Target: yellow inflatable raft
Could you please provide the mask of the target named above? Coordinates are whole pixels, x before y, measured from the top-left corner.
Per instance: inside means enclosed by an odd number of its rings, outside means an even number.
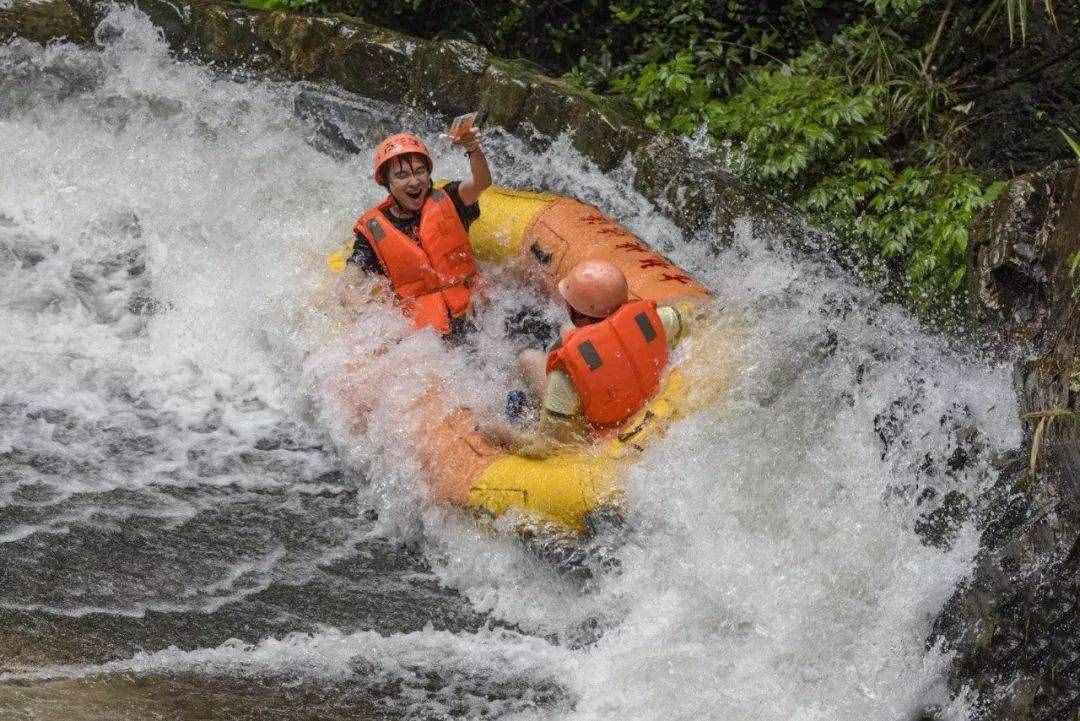
[[[421,441],[424,464],[437,500],[498,516],[514,508],[545,522],[552,522],[575,531],[584,530],[588,513],[602,506],[620,502],[620,476],[651,440],[662,434],[673,420],[713,400],[723,386],[723,367],[715,324],[698,321],[691,330],[689,357],[697,359],[693,366],[707,370],[695,377],[685,366],[670,369],[656,397],[616,433],[582,449],[574,449],[542,460],[510,454],[475,432],[475,418],[467,408],[450,411]],[[480,196],[482,215],[470,228],[470,238],[477,256],[488,261],[506,261],[523,256],[536,265],[553,286],[580,260],[602,258],[616,263],[626,274],[632,298],[678,305],[701,305],[710,294],[699,282],[593,206],[563,196],[491,187]],[[329,268],[340,273],[351,250],[349,246],[328,257]]]

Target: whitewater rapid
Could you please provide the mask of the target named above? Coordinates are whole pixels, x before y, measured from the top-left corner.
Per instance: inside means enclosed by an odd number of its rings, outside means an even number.
[[[510,536],[487,533],[463,516],[429,504],[410,445],[418,401],[430,383],[475,408],[497,413],[515,382],[504,320],[526,304],[557,321],[557,311],[512,270],[490,270],[499,283],[474,347],[448,350],[430,334],[410,335],[394,310],[374,304],[349,317],[337,306],[323,258],[348,237],[353,218],[381,197],[369,177],[372,146],[389,128],[416,127],[436,150],[436,176],[462,177],[466,159],[437,139],[440,120],[310,86],[227,75],[176,61],[151,25],[135,10],[115,9],[99,29],[100,50],[14,41],[0,47],[0,578],[0,613],[144,620],[148,614],[217,614],[278,589],[303,588],[330,567],[375,557],[370,573],[340,593],[341,616],[313,616],[299,599],[263,633],[178,644],[159,641],[85,661],[59,657],[0,668],[0,682],[113,674],[251,677],[370,688],[389,716],[596,719],[898,719],[950,703],[944,685],[945,654],[925,646],[931,620],[970,565],[977,539],[968,524],[948,525],[932,544],[924,525],[947,498],[973,500],[994,477],[989,460],[1020,441],[1008,371],[950,346],[822,260],[799,259],[743,221],[731,247],[713,249],[710,237],[688,238],[632,190],[632,166],[603,175],[560,140],[542,151],[491,130],[485,140],[497,184],[559,191],[592,202],[706,281],[731,329],[732,382],[717,405],[675,425],[629,473],[626,529],[598,539],[608,569],[585,583],[561,573]],[[349,616],[348,606],[367,604],[369,616]],[[964,719],[962,702],[943,713]]]

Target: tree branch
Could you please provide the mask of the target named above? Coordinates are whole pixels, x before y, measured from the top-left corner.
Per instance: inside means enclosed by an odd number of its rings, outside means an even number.
[[[934,34],[930,42],[924,50],[924,56],[921,71],[923,77],[929,78],[928,72],[933,56],[940,41],[948,20],[951,15],[955,3],[954,0],[949,0],[940,18]]]

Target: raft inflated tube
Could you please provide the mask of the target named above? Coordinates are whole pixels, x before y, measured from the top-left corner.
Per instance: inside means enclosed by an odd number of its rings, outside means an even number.
[[[679,367],[670,369],[656,396],[614,434],[581,449],[575,449],[543,459],[528,458],[508,453],[475,431],[475,416],[466,408],[450,412],[421,439],[423,460],[437,500],[500,516],[513,508],[579,532],[584,529],[589,512],[620,500],[620,475],[651,440],[663,434],[672,421],[696,408],[685,372]],[[524,256],[546,276],[552,288],[578,261],[601,258],[613,262],[626,273],[631,299],[648,299],[668,305],[700,304],[710,296],[708,290],[695,279],[593,206],[564,196],[492,187],[480,194],[481,216],[470,226],[470,240],[478,257],[490,261],[506,261]],[[352,249],[350,245],[327,258],[331,270],[342,271]],[[700,335],[701,329],[695,326],[690,333]],[[700,343],[704,350],[716,343]]]

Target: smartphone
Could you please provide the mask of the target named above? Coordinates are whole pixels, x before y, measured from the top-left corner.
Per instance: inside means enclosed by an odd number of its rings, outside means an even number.
[[[477,111],[455,117],[446,133],[452,140],[457,140],[472,128],[477,121],[480,113]]]

